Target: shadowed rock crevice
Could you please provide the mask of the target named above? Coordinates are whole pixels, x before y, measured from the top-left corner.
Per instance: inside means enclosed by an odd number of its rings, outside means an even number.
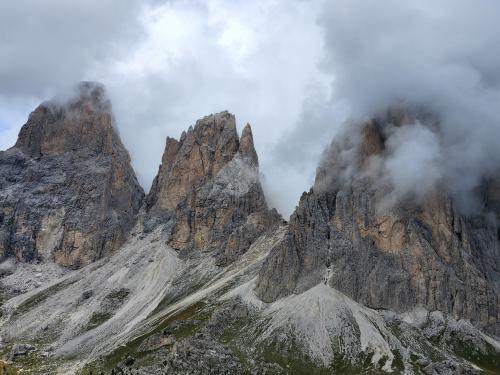
[[[144,195],[130,164],[130,158],[115,128],[111,105],[102,86],[95,83],[85,82],[78,85],[76,95],[66,101],[50,101],[42,104],[30,114],[28,121],[22,128],[15,146],[0,154],[0,258],[11,256],[24,261],[51,259],[64,266],[80,267],[116,250],[124,241],[129,230],[134,223]]]

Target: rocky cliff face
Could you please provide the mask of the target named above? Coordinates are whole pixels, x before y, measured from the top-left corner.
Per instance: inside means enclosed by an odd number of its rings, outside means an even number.
[[[291,217],[287,237],[271,253],[261,270],[255,291],[263,301],[272,301],[289,294],[301,292],[323,282],[365,305],[377,309],[388,309],[401,312],[420,306],[449,313],[456,318],[467,318],[494,332],[499,332],[500,310],[500,244],[497,226],[488,221],[486,212],[498,213],[498,184],[493,180],[486,184],[481,196],[485,209],[483,213],[471,216],[464,216],[444,189],[428,193],[422,201],[406,200],[387,206],[388,189],[378,182],[373,163],[385,155],[384,123],[389,121],[399,126],[413,122],[408,116],[388,117],[384,119],[371,121],[359,127],[340,141],[333,143],[317,173],[314,187],[302,196],[298,207]]]
[[[259,179],[258,160],[254,147],[250,125],[246,125],[240,139],[237,134],[234,114],[223,112],[197,120],[196,125],[182,134],[179,141],[168,137],[162,162],[147,199],[148,209],[151,220],[170,222],[172,225],[169,245],[183,253],[195,249],[207,252],[214,252],[221,264],[227,263],[246,251],[255,239],[279,221],[279,217],[275,211],[268,210]]]
[[[53,101],[43,103],[31,113],[27,122],[21,130],[15,147],[0,153],[0,259],[11,256],[23,261],[32,261],[44,258],[51,259],[64,266],[78,267],[87,264],[116,249],[121,245],[134,222],[143,197],[143,192],[138,183],[130,163],[130,157],[122,144],[115,128],[111,105],[102,86],[94,83],[81,83],[75,97],[64,103]]]
[[[129,158],[113,128],[111,109],[100,85],[83,84],[77,97],[65,104],[45,103],[37,109],[23,128],[16,146],[0,155],[0,247],[2,259],[8,256],[23,260],[54,259],[60,264],[77,267],[112,252],[107,260],[74,271],[51,263],[0,262],[0,353],[7,365],[42,374],[107,373],[200,373],[249,374],[346,373],[457,374],[496,373],[500,363],[500,345],[498,341],[499,241],[495,220],[500,213],[499,180],[491,178],[478,190],[488,215],[465,216],[457,207],[452,197],[442,191],[432,191],[423,199],[390,200],[391,190],[378,176],[380,163],[387,155],[386,121],[402,127],[414,120],[398,113],[354,127],[331,145],[318,171],[313,188],[303,195],[288,225],[274,211],[267,208],[258,173],[258,162],[249,125],[238,137],[234,116],[225,112],[203,118],[177,140],[168,138],[159,172],[145,201],[131,168]],[[126,236],[136,217],[141,218],[131,235]],[[141,201],[147,206],[137,216]]]

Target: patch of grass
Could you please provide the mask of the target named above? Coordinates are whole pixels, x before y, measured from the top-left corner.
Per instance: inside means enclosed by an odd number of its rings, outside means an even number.
[[[412,366],[415,373],[416,374],[423,374],[423,371],[420,364],[418,362],[419,358],[416,354],[412,353],[410,355],[410,361]]]
[[[227,325],[218,338],[221,343],[231,349],[238,358],[241,364],[245,367],[250,367],[248,355],[240,347],[238,343],[242,338],[243,334],[241,333],[244,332],[249,323],[247,319],[238,319],[237,321]]]
[[[380,370],[375,368],[371,361],[372,354],[362,354],[353,361],[352,358],[348,358],[339,354],[335,355],[332,363],[329,367],[322,366],[317,364],[308,357],[298,348],[293,339],[288,343],[280,343],[274,342],[266,346],[261,348],[260,357],[264,362],[277,364],[283,368],[287,374],[300,375],[330,375],[332,374],[341,375],[364,374],[377,375],[387,374]]]
[[[121,302],[127,298],[130,293],[130,290],[124,288],[110,292],[106,297],[108,299],[110,299]]]
[[[173,314],[165,319],[151,331],[140,336],[131,341],[126,345],[120,347],[110,354],[99,360],[89,365],[85,366],[81,373],[82,375],[99,374],[101,371],[107,373],[121,363],[127,355],[132,355],[138,364],[143,358],[147,363],[150,352],[142,353],[138,352],[138,346],[148,337],[163,332],[169,325],[175,321],[188,321],[199,315],[205,306],[205,302],[198,302],[183,310]],[[200,322],[196,325],[187,324],[183,326],[177,331],[173,333],[177,339],[189,336],[200,327]]]
[[[0,370],[2,374],[3,375],[18,375],[19,373],[19,369],[12,365],[10,365],[0,360]]]
[[[392,351],[394,358],[392,362],[392,366],[394,370],[400,373],[403,373],[405,368],[403,358],[399,351],[395,350]]]
[[[476,365],[488,374],[492,374],[500,375],[500,352],[496,351],[494,347],[487,343],[486,343],[486,352],[478,350],[470,341],[460,337],[457,333],[452,333],[450,342],[449,343],[456,355]]]
[[[95,328],[99,326],[108,320],[114,315],[108,312],[95,312],[91,317],[87,325],[84,330],[84,331],[88,331]]]
[[[0,360],[0,374],[2,374],[4,364],[6,368],[7,374],[54,374],[62,362],[61,360],[53,358],[42,357],[41,353],[46,344],[46,343],[41,340],[33,340],[29,341],[18,342],[20,343],[33,345],[36,350],[30,352],[26,355],[18,356],[15,358],[14,363],[9,365]],[[3,349],[2,356],[10,353],[14,344],[12,342]]]

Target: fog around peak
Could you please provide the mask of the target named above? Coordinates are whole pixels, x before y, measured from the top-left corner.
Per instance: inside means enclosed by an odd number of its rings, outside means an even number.
[[[398,195],[413,194],[419,197],[442,181],[458,199],[466,200],[483,179],[499,174],[500,152],[497,146],[500,130],[500,51],[494,47],[500,34],[500,25],[496,20],[500,10],[500,4],[488,1],[443,1],[403,2],[392,0],[383,3],[367,0],[349,1],[338,0],[326,3],[320,22],[325,32],[325,45],[327,56],[321,67],[335,76],[333,101],[342,101],[348,108],[348,116],[359,121],[382,113],[393,106],[431,113],[432,122],[421,121],[395,130],[388,136],[389,154],[384,166],[385,175]]]

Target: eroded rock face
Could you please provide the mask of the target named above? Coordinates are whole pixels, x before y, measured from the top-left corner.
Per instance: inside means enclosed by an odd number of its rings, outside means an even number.
[[[299,293],[321,282],[326,283],[366,306],[378,309],[388,309],[401,312],[420,306],[449,313],[456,318],[467,318],[495,333],[499,332],[500,310],[500,244],[497,226],[487,218],[492,216],[485,213],[492,212],[498,217],[497,181],[490,181],[483,190],[484,213],[467,217],[457,208],[452,198],[443,190],[431,192],[421,202],[401,201],[394,205],[387,205],[387,188],[378,182],[373,172],[373,162],[385,155],[384,136],[380,122],[372,121],[355,130],[362,136],[347,137],[344,144],[333,144],[317,173],[314,187],[302,196],[298,207],[290,218],[289,233],[285,241],[273,250],[261,270],[255,291],[263,301],[272,301],[292,293]]]
[[[42,104],[30,114],[28,121],[21,129],[17,143],[13,148],[0,153],[0,260],[11,255],[22,261],[35,261],[43,258],[52,259],[64,266],[78,267],[89,263],[118,248],[123,242],[134,221],[144,195],[130,164],[130,157],[123,145],[115,128],[111,105],[101,85],[87,82],[79,85],[77,96],[64,103],[52,101]]]
[[[150,219],[173,223],[169,244],[179,251],[199,250],[213,252],[217,255],[220,263],[224,264],[246,251],[255,239],[279,221],[278,213],[268,210],[259,179],[258,160],[254,147],[250,125],[245,126],[240,139],[237,134],[234,114],[223,112],[197,120],[196,125],[183,133],[179,141],[168,137],[162,162],[147,199]]]

